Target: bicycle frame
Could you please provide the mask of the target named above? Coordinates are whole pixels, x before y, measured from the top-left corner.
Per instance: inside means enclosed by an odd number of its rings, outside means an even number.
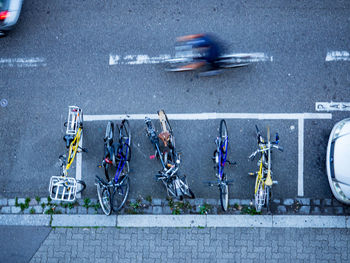
[[[80,127],[74,139],[70,144],[69,150],[68,153],[68,160],[65,170],[66,168],[66,174],[72,164],[74,160],[79,147],[79,143],[81,138],[82,130],[82,128]]]

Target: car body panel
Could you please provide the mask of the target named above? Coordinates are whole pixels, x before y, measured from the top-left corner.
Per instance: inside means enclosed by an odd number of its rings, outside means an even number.
[[[6,9],[9,13],[7,18],[6,16],[6,19],[0,22],[0,31],[7,31],[13,28],[17,22],[18,21],[22,6],[23,2],[23,0],[7,0],[7,3],[5,0],[3,10]]]

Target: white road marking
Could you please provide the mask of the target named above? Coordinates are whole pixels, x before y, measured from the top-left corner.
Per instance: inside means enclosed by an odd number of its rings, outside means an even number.
[[[350,61],[350,53],[347,51],[329,51],[331,52],[327,52],[327,57],[326,55],[325,61]]]
[[[315,105],[315,110],[318,111],[350,111],[350,102],[316,102]]]
[[[298,121],[298,196],[302,197],[303,195],[304,197],[304,180],[303,176],[304,164],[304,120],[303,118],[299,118]]]
[[[167,114],[168,118],[174,120],[203,120],[226,119],[257,119],[261,120],[268,119],[292,120],[303,119],[331,119],[333,114],[327,113],[219,113],[213,112],[211,113],[193,113],[171,114]],[[95,121],[118,120],[126,119],[133,120],[144,120],[145,117],[148,117],[152,119],[158,119],[158,114],[117,114],[115,115],[84,115],[84,121]]]
[[[82,152],[78,152],[76,158],[76,180],[81,180],[82,178]],[[81,137],[79,143],[79,147],[82,148],[83,142],[83,134],[82,132]],[[79,199],[81,198],[81,193],[80,193],[76,195],[76,198]],[[76,189],[79,190],[81,189]],[[84,118],[85,120],[85,117]]]
[[[46,62],[45,58],[4,58],[0,58],[0,67],[31,67],[46,66]]]
[[[120,65],[124,64],[129,65],[154,64],[163,63],[170,59],[174,60],[177,57],[173,57],[169,54],[163,54],[158,56],[152,57],[148,55],[144,54],[134,55],[129,55],[121,56],[117,54],[109,54],[109,66],[116,65]],[[233,58],[237,58],[237,62],[262,62],[273,61],[273,57],[261,52],[255,52],[251,53],[234,53],[225,55],[223,56],[228,56]],[[242,57],[242,59],[238,59]]]

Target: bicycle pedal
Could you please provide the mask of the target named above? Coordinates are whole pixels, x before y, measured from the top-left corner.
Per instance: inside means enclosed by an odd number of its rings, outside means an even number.
[[[247,174],[250,175],[252,176],[256,174],[252,172],[251,172]]]
[[[149,158],[151,159],[155,159],[155,155],[150,155]]]

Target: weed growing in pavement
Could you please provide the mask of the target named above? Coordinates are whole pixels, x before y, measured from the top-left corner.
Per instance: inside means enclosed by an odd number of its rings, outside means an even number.
[[[36,196],[35,199],[39,205],[41,199],[39,198],[41,197]]]
[[[209,204],[205,203],[203,205],[199,206],[199,211],[200,209],[199,213],[202,214],[209,214],[207,213],[211,211],[209,210],[213,207]]]
[[[42,203],[41,206],[44,210],[46,206],[46,204],[44,203]]]
[[[84,199],[84,203],[83,207],[87,208],[88,209],[91,202],[92,201],[88,198],[86,198]]]
[[[31,208],[29,212],[31,213],[29,214],[35,214],[35,209],[33,208]]]
[[[149,194],[148,196],[146,196],[145,200],[149,202],[150,203],[152,203],[152,198]]]
[[[247,206],[243,206],[241,212],[241,214],[257,215],[259,215],[261,214],[261,212],[257,212],[255,208],[256,207]]]
[[[18,201],[18,197],[15,197],[15,206],[18,207],[19,206]]]

